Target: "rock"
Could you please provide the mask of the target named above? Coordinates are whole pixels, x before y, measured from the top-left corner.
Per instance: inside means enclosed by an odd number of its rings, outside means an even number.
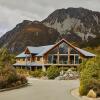
[[[96,94],[92,89],[88,92],[87,96],[92,98],[96,98]]]
[[[61,76],[56,77],[55,80],[73,80],[78,78],[79,76],[78,72],[74,71],[73,71],[70,69],[68,69],[64,74],[61,70],[60,75]]]
[[[59,76],[54,79],[56,80],[65,80],[63,76]]]
[[[42,76],[41,79],[44,80],[48,80],[48,77],[46,76]]]

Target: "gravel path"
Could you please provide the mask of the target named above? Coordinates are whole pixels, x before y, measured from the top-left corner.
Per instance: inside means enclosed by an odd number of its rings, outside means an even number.
[[[60,80],[62,81],[56,80],[43,80],[33,79],[29,79],[29,81],[30,85],[26,87],[19,89],[17,89],[9,91],[1,92],[0,95],[0,100],[78,100],[70,94],[70,90],[79,86],[79,81],[77,80],[70,80],[66,81]]]

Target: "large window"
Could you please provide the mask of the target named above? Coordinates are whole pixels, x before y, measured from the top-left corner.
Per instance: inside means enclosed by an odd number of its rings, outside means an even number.
[[[51,55],[51,53],[48,57],[48,63],[56,64],[57,62],[57,55]]]
[[[59,58],[59,63],[62,64],[67,64],[68,62],[68,56],[66,55],[60,55]]]
[[[70,47],[70,54],[79,54],[77,53],[79,52],[74,49]]]
[[[79,56],[77,51],[71,47],[69,46],[65,43],[62,43],[49,52],[48,57],[48,63],[57,64],[78,64],[79,62],[79,57],[77,56]],[[68,54],[68,47],[70,51],[69,52]]]
[[[75,58],[75,64],[79,64],[79,55],[76,55]]]
[[[68,45],[65,43],[63,43],[59,45],[59,53],[62,54],[68,54]]]
[[[70,64],[74,64],[74,55],[71,55],[70,58]]]

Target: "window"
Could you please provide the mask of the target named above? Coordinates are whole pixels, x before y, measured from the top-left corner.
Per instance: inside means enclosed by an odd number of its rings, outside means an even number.
[[[30,61],[30,58],[28,56],[27,60]]]
[[[77,53],[79,52],[74,49],[70,47],[70,54],[79,54]]]
[[[57,62],[57,56],[55,55],[49,55],[48,58],[48,63],[51,63],[56,64]]]
[[[22,60],[25,61],[24,57]]]
[[[67,64],[68,62],[68,56],[64,55],[60,55],[59,58],[59,63],[62,64]]]
[[[77,54],[75,57],[75,64],[79,64],[79,56]]]
[[[37,61],[40,61],[40,57],[37,57]]]
[[[59,53],[62,54],[67,54],[68,52],[68,45],[65,43],[63,43],[59,45]]]

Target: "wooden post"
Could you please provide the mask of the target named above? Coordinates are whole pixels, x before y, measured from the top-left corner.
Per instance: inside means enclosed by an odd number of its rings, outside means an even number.
[[[70,64],[70,47],[68,45],[68,64]]]
[[[42,71],[44,71],[45,73],[46,69],[46,68],[43,64],[42,67]]]
[[[44,57],[42,57],[42,65],[43,63],[42,67],[42,71],[44,71],[45,73],[46,69],[44,65]]]
[[[32,69],[30,65],[30,67],[30,72]]]
[[[30,57],[30,62],[32,62],[32,54]]]
[[[57,64],[59,64],[59,47],[58,45],[57,57]]]
[[[22,67],[21,65],[21,69],[24,69]]]
[[[37,70],[37,65],[36,67],[36,72]]]
[[[75,53],[74,56],[74,65],[76,63],[75,60],[76,56],[75,58]]]
[[[53,63],[53,54],[52,56],[52,65]]]

